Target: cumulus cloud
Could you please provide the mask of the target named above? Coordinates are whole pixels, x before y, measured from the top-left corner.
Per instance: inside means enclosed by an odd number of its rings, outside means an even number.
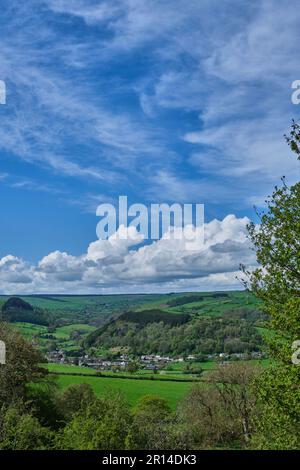
[[[0,259],[0,278],[1,284],[6,285],[16,285],[31,284],[33,279],[32,274],[32,267],[19,258],[11,255],[8,255]]]
[[[121,226],[118,232],[106,240],[96,240],[89,245],[86,253],[76,257],[64,252],[54,251],[43,258],[35,265],[31,265],[16,257],[10,255],[0,259],[0,278],[3,292],[108,292],[161,291],[199,289],[226,289],[241,286],[236,279],[240,262],[252,267],[256,263],[246,235],[247,218],[238,218],[234,215],[229,215],[222,220],[213,220],[205,225],[205,242],[192,251],[187,248],[186,241],[172,236],[177,229],[172,229],[157,241],[145,245],[143,238],[134,227],[125,228]],[[128,239],[121,239],[120,235],[124,236],[127,232]]]
[[[8,87],[8,106],[1,109],[0,146],[5,158],[18,159],[48,172],[49,184],[39,182],[40,174],[30,182],[0,172],[0,182],[14,187],[53,192],[53,171],[57,191],[60,178],[74,205],[95,206],[93,191],[115,199],[125,187],[132,197],[149,200],[160,195],[172,202],[200,202],[223,205],[214,214],[224,214],[262,202],[283,173],[291,180],[297,177],[297,165],[289,155],[282,136],[297,110],[290,101],[292,80],[298,79],[299,63],[296,46],[299,35],[300,10],[297,0],[255,0],[248,2],[233,0],[114,0],[29,0],[25,3],[9,0],[0,19],[1,33],[0,72]],[[245,235],[246,219],[229,216],[206,223],[206,244],[200,249],[190,253],[179,240],[162,239],[147,245],[135,233],[129,242],[112,239],[92,242],[81,256],[59,251],[50,253],[34,264],[10,255],[0,259],[0,279],[2,292],[78,292],[175,290],[229,288],[238,286],[236,278],[240,261],[250,265],[255,262]],[[76,191],[70,181],[77,178],[85,190]]]

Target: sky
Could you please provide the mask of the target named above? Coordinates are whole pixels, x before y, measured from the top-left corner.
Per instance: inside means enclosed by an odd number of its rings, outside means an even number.
[[[255,220],[254,205],[262,207],[266,198],[284,174],[290,184],[299,179],[298,166],[284,140],[292,119],[299,119],[300,107],[291,102],[292,82],[300,79],[299,53],[300,27],[300,10],[298,0],[188,0],[26,0],[0,0],[0,79],[6,83],[6,105],[0,105],[0,183],[1,217],[0,246],[0,293],[77,293],[162,292],[196,290],[217,290],[241,288],[238,264],[255,265],[255,256],[247,240],[246,227],[249,220]],[[117,204],[119,195],[127,195],[130,203],[205,203],[205,245],[197,252],[187,252],[181,243],[164,239],[143,243],[138,236],[129,242],[97,239],[97,205],[104,203]]]

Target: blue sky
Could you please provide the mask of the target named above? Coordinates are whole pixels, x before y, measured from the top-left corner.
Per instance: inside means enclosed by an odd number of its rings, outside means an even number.
[[[253,263],[244,235],[246,218],[254,218],[253,204],[261,205],[283,173],[291,183],[299,178],[297,163],[291,156],[283,138],[292,118],[298,119],[300,107],[291,103],[291,83],[300,78],[299,62],[300,14],[298,1],[254,0],[250,2],[238,0],[117,0],[113,1],[71,0],[2,0],[0,24],[0,77],[7,85],[7,104],[0,106],[0,185],[2,229],[0,235],[0,278],[3,292],[112,292],[234,288],[238,286],[235,277],[241,259]],[[207,251],[192,258],[176,248],[155,244],[145,249],[141,246],[112,247],[108,244],[95,249],[97,219],[95,213],[98,203],[115,202],[120,194],[127,194],[130,202],[153,203],[165,202],[204,203],[208,237]],[[224,254],[220,261],[220,244]]]

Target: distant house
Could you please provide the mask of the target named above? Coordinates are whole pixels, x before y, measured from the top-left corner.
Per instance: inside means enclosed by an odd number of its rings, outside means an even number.
[[[151,370],[156,370],[157,368],[158,367],[154,364],[147,364],[146,367],[146,369]]]
[[[63,363],[67,362],[66,359],[64,351],[60,350],[56,350],[48,353],[47,358],[48,361],[50,362],[59,363]]]
[[[187,360],[191,360],[191,361],[196,359],[197,358],[193,355],[189,355],[187,358]]]

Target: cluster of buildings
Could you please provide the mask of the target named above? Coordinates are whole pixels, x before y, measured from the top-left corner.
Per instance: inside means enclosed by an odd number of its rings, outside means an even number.
[[[120,369],[124,369],[128,366],[130,362],[129,358],[120,356],[121,357],[115,360],[106,360],[101,358],[93,357],[90,358],[88,355],[85,356],[79,359],[78,365],[83,367],[87,367],[99,370],[108,370],[114,367]]]
[[[90,357],[88,354],[78,358],[67,357],[63,350],[56,350],[48,353],[47,358],[48,362],[64,364],[75,364],[83,367],[87,367],[99,370],[108,370],[112,368],[126,369],[133,360],[128,355],[124,354],[113,360],[109,360],[98,357]],[[138,362],[145,368],[153,370],[160,369],[173,362],[184,362],[184,358],[179,358],[175,359],[158,355],[141,355]]]
[[[56,350],[48,353],[47,358],[48,362],[64,364],[77,365],[82,367],[95,368],[93,369],[104,370],[109,369],[113,367],[121,368],[125,368],[129,365],[130,359],[126,356],[121,356],[117,359],[112,361],[100,358],[94,357],[90,357],[87,355],[77,358],[72,358],[67,356],[63,350]]]
[[[135,362],[128,355],[124,354],[120,355],[118,358],[111,360],[104,359],[100,357],[90,357],[88,354],[78,358],[71,358],[67,356],[63,350],[56,350],[48,353],[47,358],[48,362],[64,364],[74,364],[85,367],[101,370],[109,370],[114,368],[119,369],[126,369],[131,363]],[[190,355],[185,358],[181,357],[177,358],[172,358],[168,356],[152,355],[141,355],[138,362],[139,362],[142,368],[153,370],[162,369],[171,363],[190,361],[196,360],[196,356]],[[205,359],[210,360],[216,360],[222,362],[229,360],[236,360],[259,359],[266,357],[266,355],[260,352],[254,351],[250,353],[238,353],[228,354],[224,353],[208,355]]]
[[[266,357],[267,356],[263,353],[258,351],[253,351],[249,353],[232,353],[230,354],[222,353],[215,355],[209,355],[208,358],[213,360],[217,359],[226,360],[240,360],[257,359],[261,359]]]
[[[47,354],[47,358],[48,362],[57,363],[62,363],[62,364],[70,362],[67,359],[65,354],[63,350],[55,350],[53,351],[52,351]]]

